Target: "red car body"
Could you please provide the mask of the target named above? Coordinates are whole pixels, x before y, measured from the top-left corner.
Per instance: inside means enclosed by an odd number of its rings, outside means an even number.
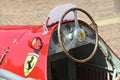
[[[19,25],[4,25],[0,26],[0,61],[0,71],[2,71],[6,73],[11,73],[6,75],[5,76],[3,72],[1,76],[0,74],[0,80],[2,76],[3,80],[4,78],[9,79],[9,77],[13,75],[13,77],[16,76],[20,78],[18,79],[29,80],[48,80],[47,73],[48,52],[50,44],[50,41],[55,28],[59,25],[58,24],[56,21],[55,23],[51,25],[47,28],[48,30],[47,34],[44,34],[44,25],[30,25],[32,26],[26,25],[25,26]],[[33,59],[31,58],[35,58],[36,60],[30,63],[30,61]],[[116,59],[120,60],[120,58],[115,55],[113,51],[112,53],[118,58]],[[68,21],[65,22],[68,23],[72,21],[70,20]],[[15,79],[17,78],[12,78],[9,80]],[[41,40],[35,40],[36,38]],[[112,51],[108,46],[108,45],[106,46]],[[33,47],[37,46],[37,49]],[[31,57],[32,54],[35,57]],[[26,73],[27,69],[29,71]],[[41,46],[40,48],[39,50],[39,46]],[[42,43],[38,42],[41,41]],[[89,27],[91,27],[90,24]],[[101,37],[100,39],[102,40]],[[104,40],[103,42],[105,43]],[[103,79],[102,77],[101,79]],[[32,66],[33,65],[35,66]],[[92,71],[91,72],[92,74]],[[99,71],[98,72],[99,74]],[[106,74],[105,75],[106,77]]]
[[[43,47],[41,49],[38,54],[39,54],[39,58],[37,63],[34,69],[27,77],[30,77],[42,80],[48,80],[46,79],[47,77],[47,72],[46,74],[47,70],[46,71],[47,67],[47,58],[49,46],[50,38],[54,29],[56,25],[54,25],[51,27],[50,27],[47,35],[43,35],[43,27],[38,25],[36,26],[3,26],[5,27],[1,26],[0,29],[1,30],[0,33],[1,38],[0,41],[0,45],[1,43],[0,49],[1,47],[0,52],[1,52],[0,56],[2,56],[6,47],[9,47],[9,50],[1,64],[0,67],[19,75],[23,77],[25,77],[24,72],[24,63],[26,59],[26,58],[30,52],[34,52],[34,48],[33,50],[29,45],[29,41],[33,39],[35,37],[40,37],[43,43]]]

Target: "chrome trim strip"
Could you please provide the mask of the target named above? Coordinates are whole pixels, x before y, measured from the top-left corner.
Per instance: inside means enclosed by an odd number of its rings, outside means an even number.
[[[16,74],[9,71],[5,70],[1,68],[0,69],[0,78],[6,79],[9,80],[36,80],[32,78],[24,78]]]

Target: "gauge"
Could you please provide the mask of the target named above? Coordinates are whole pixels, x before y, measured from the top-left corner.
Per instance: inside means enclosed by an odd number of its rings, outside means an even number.
[[[53,37],[52,38],[54,43],[57,44],[58,43],[58,39],[57,30],[55,30],[53,34]]]
[[[58,37],[57,30],[55,30],[53,34],[53,42],[56,44],[60,43],[58,41]],[[64,35],[62,31],[61,32],[61,36],[63,44],[65,43]]]
[[[73,30],[72,25],[71,27],[68,23],[65,27],[67,30],[67,31],[71,33]]]

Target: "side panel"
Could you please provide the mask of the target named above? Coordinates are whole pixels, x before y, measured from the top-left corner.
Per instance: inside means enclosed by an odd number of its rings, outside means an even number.
[[[50,39],[52,32],[54,28],[55,27],[49,28],[49,29],[48,33],[45,35],[43,35],[43,28],[38,26],[37,29],[33,29],[31,25],[31,28],[25,27],[27,28],[23,28],[19,26],[20,28],[15,29],[11,27],[12,29],[9,28],[9,26],[7,26],[8,28],[2,30],[2,27],[0,30],[0,59],[2,59],[3,60],[1,64],[0,63],[0,68],[9,71],[18,75],[25,78],[34,78],[40,80],[38,79],[43,80],[47,80],[46,71],[47,73],[46,69],[47,63],[47,56],[49,44]],[[38,60],[33,70],[31,71],[29,75],[25,76],[24,69],[26,57],[27,58],[30,52],[31,53],[34,52],[39,55]],[[41,38],[41,39],[43,43],[43,45],[40,51],[37,52],[28,45],[29,40],[31,40],[35,37],[37,37]],[[2,58],[3,55],[5,54],[4,51],[7,47],[9,47],[9,51],[8,51],[3,59]],[[29,68],[31,64],[27,67]],[[28,61],[30,61],[29,59]]]

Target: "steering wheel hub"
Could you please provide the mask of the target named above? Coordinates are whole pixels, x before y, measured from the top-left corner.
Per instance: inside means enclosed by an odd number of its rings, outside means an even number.
[[[76,30],[75,28],[74,34],[74,38],[79,40],[80,41],[84,39],[85,35],[84,30],[79,28],[77,28]]]

